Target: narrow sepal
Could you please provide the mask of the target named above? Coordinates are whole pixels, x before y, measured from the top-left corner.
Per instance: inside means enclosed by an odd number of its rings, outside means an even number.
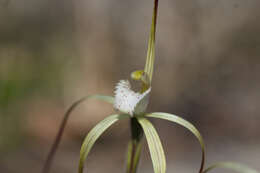
[[[145,66],[144,71],[148,74],[150,82],[152,81],[153,70],[154,66],[155,52],[155,41],[156,27],[157,19],[158,5],[158,1],[160,0],[154,0],[154,5],[152,21],[150,32],[150,35],[148,44],[147,55],[146,62]]]
[[[166,171],[166,161],[164,151],[159,137],[155,129],[149,120],[143,117],[138,117],[138,121],[141,125],[144,131],[147,141],[150,152],[151,157],[153,165],[154,171],[156,173],[165,173]]]
[[[80,157],[78,169],[78,173],[83,173],[84,163],[91,149],[96,141],[104,131],[110,127],[110,126],[116,122],[121,119],[129,118],[129,115],[123,114],[115,114],[109,116],[97,124],[88,134],[85,138],[81,147],[80,153]]]
[[[172,114],[159,112],[154,112],[156,113],[147,114],[146,117],[150,117],[162,119],[174,122],[184,127],[190,131],[195,135],[199,142],[201,147],[202,153],[202,157],[201,164],[200,168],[199,173],[202,173],[204,168],[205,156],[205,146],[204,141],[200,133],[196,128],[196,127],[186,120],[178,116]]]
[[[253,169],[241,164],[233,162],[218,162],[220,163],[216,163],[212,165],[203,171],[203,173],[206,173],[215,168],[224,168],[228,169],[233,170],[239,173],[259,173],[259,172]]]
[[[72,104],[65,113],[61,124],[59,128],[59,130],[57,134],[54,142],[49,153],[48,154],[47,158],[44,164],[44,166],[42,170],[42,173],[48,173],[50,169],[52,162],[57,150],[60,143],[61,139],[63,133],[68,120],[68,119],[75,108],[77,108],[80,104],[89,99],[95,99],[107,102],[113,104],[114,102],[114,97],[110,96],[100,95],[96,94],[98,95],[91,95],[83,97]]]

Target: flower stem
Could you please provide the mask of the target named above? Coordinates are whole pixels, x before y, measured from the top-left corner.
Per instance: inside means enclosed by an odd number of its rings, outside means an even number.
[[[140,125],[135,117],[134,117],[130,119],[131,135],[131,141],[129,142],[128,153],[128,160],[127,169],[127,173],[136,173],[137,168],[140,156],[140,154],[142,146],[142,142],[141,142],[143,134],[143,131]]]

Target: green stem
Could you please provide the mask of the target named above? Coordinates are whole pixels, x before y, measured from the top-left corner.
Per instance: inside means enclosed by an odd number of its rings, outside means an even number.
[[[143,132],[143,131],[140,125],[135,117],[134,117],[130,119],[131,135],[131,140],[129,144],[128,153],[128,158],[127,173],[136,173],[137,168],[140,156],[140,153],[142,145],[141,140],[142,140]]]

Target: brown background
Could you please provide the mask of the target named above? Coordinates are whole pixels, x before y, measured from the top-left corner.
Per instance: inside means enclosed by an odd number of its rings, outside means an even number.
[[[86,1],[60,0],[47,1],[43,0],[0,0],[0,173],[8,173],[39,172],[55,135],[65,109],[74,101],[84,95],[96,93],[112,95],[117,80],[129,78],[131,72],[144,67],[153,0],[134,0],[130,1],[110,0],[90,0]],[[155,68],[149,112],[160,111],[173,113],[179,115],[193,123],[200,131],[205,139],[207,152],[207,164],[229,160],[242,162],[260,171],[260,142],[259,138],[260,110],[260,22],[259,0],[192,0],[160,0],[159,7]],[[66,173],[77,172],[80,145],[85,135],[95,124],[113,111],[112,106],[91,100],[75,112],[71,118],[51,172],[61,172]],[[200,152],[198,143],[190,133],[177,125],[159,120],[153,120],[166,152],[168,172],[197,172],[200,160]],[[86,165],[89,172],[125,172],[126,147],[129,137],[128,121],[124,121],[115,125],[100,138],[91,152]],[[138,172],[152,172],[152,166],[146,143]]]

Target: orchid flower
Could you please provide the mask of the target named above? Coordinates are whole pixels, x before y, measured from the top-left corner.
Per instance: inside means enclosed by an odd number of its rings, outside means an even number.
[[[257,173],[257,171],[237,163],[227,162],[221,162],[211,166],[204,170],[205,152],[205,147],[203,139],[201,135],[194,125],[179,116],[173,114],[160,112],[149,113],[145,112],[149,102],[149,97],[151,93],[152,89],[151,85],[152,79],[155,55],[155,39],[158,4],[158,0],[154,0],[154,4],[152,21],[147,54],[146,62],[144,70],[138,70],[131,73],[131,79],[140,82],[142,87],[139,91],[133,91],[128,80],[121,80],[116,84],[114,92],[115,93],[114,97],[110,96],[96,95],[87,96],[75,102],[68,110],[65,114],[64,118],[55,141],[52,147],[44,166],[43,173],[48,173],[54,156],[60,141],[61,137],[70,114],[80,103],[89,99],[95,99],[104,101],[113,105],[115,109],[118,113],[109,116],[97,124],[86,136],[81,147],[79,164],[78,169],[78,173],[83,173],[84,163],[91,149],[98,138],[112,125],[116,122],[123,119],[130,119],[131,135],[131,139],[128,148],[127,169],[127,173],[134,173],[137,171],[137,167],[139,160],[142,147],[142,139],[144,135],[146,137],[153,165],[154,173],[166,173],[166,163],[165,154],[159,137],[156,130],[153,125],[147,118],[154,118],[166,120],[176,123],[187,129],[197,138],[200,145],[201,146],[202,156],[199,173],[206,173],[214,168],[219,167],[228,168],[243,173]]]

